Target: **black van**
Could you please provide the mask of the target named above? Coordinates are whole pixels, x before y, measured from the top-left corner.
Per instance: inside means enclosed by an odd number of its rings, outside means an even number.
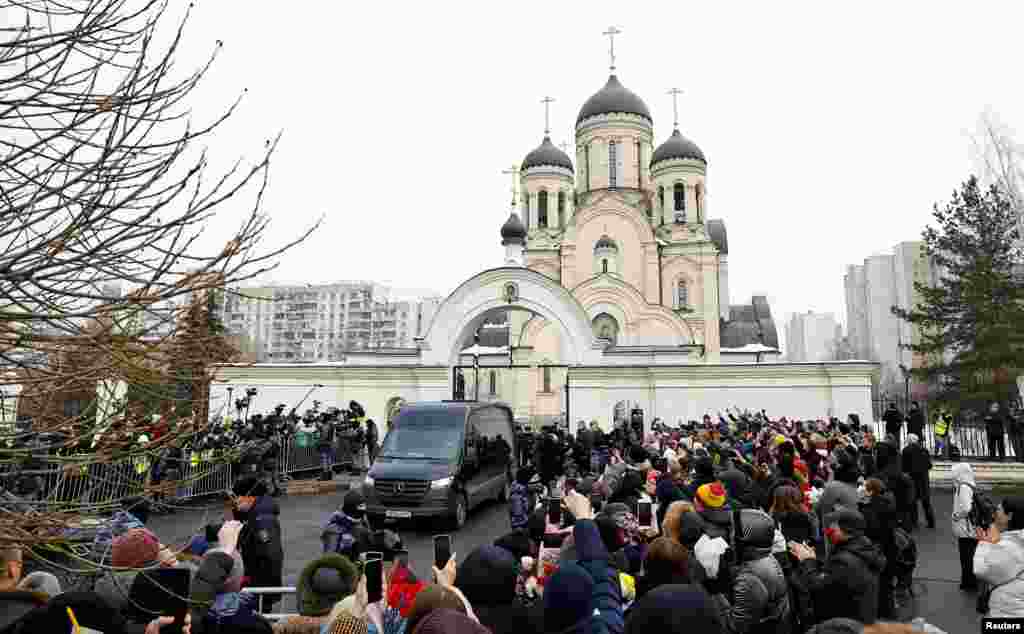
[[[469,510],[489,499],[506,500],[513,480],[512,459],[517,454],[512,411],[506,404],[455,401],[404,404],[389,428],[376,459],[363,484],[367,513],[372,519],[385,518],[399,519],[429,517],[447,517],[458,529],[465,523]]]

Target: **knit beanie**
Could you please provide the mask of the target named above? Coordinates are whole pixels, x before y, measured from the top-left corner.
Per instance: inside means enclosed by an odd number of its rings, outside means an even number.
[[[156,562],[158,558],[160,547],[159,541],[153,533],[147,529],[137,528],[128,531],[113,540],[111,548],[112,565],[116,568],[144,568]]]
[[[625,634],[649,634],[653,632],[686,632],[690,634],[718,634],[723,631],[722,625],[716,608],[703,589],[697,586],[680,584],[659,586],[634,603],[625,622]]]
[[[296,590],[299,614],[303,616],[323,616],[329,613],[335,604],[355,590],[355,580],[358,574],[357,567],[341,554],[328,554],[316,559],[305,566],[300,575]]]
[[[517,575],[516,560],[512,553],[498,546],[492,545],[484,545],[474,550],[458,567],[455,584],[463,593],[471,605],[499,605],[513,602],[515,598],[515,586]]]
[[[725,504],[727,495],[724,487],[721,482],[716,481],[708,484],[701,485],[697,490],[697,497],[704,507],[714,509],[721,508]]]
[[[490,630],[468,616],[454,610],[442,608],[433,611],[417,624],[416,628],[411,634],[491,634]]]
[[[575,562],[563,562],[556,573],[546,582],[544,593],[544,624],[547,631],[560,632],[568,629],[590,616],[589,609],[594,583],[589,573]]]

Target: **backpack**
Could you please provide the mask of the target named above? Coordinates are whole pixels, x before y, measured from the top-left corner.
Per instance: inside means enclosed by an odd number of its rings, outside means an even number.
[[[917,546],[911,535],[901,528],[897,527],[893,532],[892,555],[893,555],[891,563],[893,572],[897,579],[904,580],[910,579],[916,566],[918,558]]]
[[[962,486],[968,486],[972,491],[972,496],[971,507],[966,518],[969,528],[973,533],[973,530],[979,528],[986,529],[993,523],[997,506],[993,500],[983,491],[980,490],[975,486],[963,481]]]

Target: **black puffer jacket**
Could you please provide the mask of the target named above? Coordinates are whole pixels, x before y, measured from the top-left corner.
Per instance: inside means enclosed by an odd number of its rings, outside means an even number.
[[[715,600],[720,609],[720,616],[727,632],[731,634],[788,634],[791,621],[788,585],[783,569],[771,552],[775,529],[774,521],[769,515],[759,510],[746,509],[738,512],[736,547],[740,552],[741,562],[735,573],[731,600],[725,595],[716,595]]]
[[[797,573],[802,575],[813,596],[816,618],[820,621],[838,617],[852,618],[867,624],[875,623],[878,613],[879,577],[886,564],[886,559],[876,546],[865,536],[859,535],[835,547],[829,559],[823,563],[814,559],[802,561]]]

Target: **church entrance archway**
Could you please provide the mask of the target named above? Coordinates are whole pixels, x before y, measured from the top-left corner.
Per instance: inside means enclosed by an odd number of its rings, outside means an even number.
[[[503,267],[482,272],[463,283],[440,306],[424,336],[419,341],[422,361],[426,365],[441,365],[452,367],[458,364],[460,352],[472,345],[474,336],[488,318],[500,310],[525,310],[544,318],[557,327],[561,341],[560,360],[567,365],[595,365],[600,363],[601,351],[606,344],[598,341],[594,334],[591,321],[578,301],[559,283],[540,273],[521,267]]]

